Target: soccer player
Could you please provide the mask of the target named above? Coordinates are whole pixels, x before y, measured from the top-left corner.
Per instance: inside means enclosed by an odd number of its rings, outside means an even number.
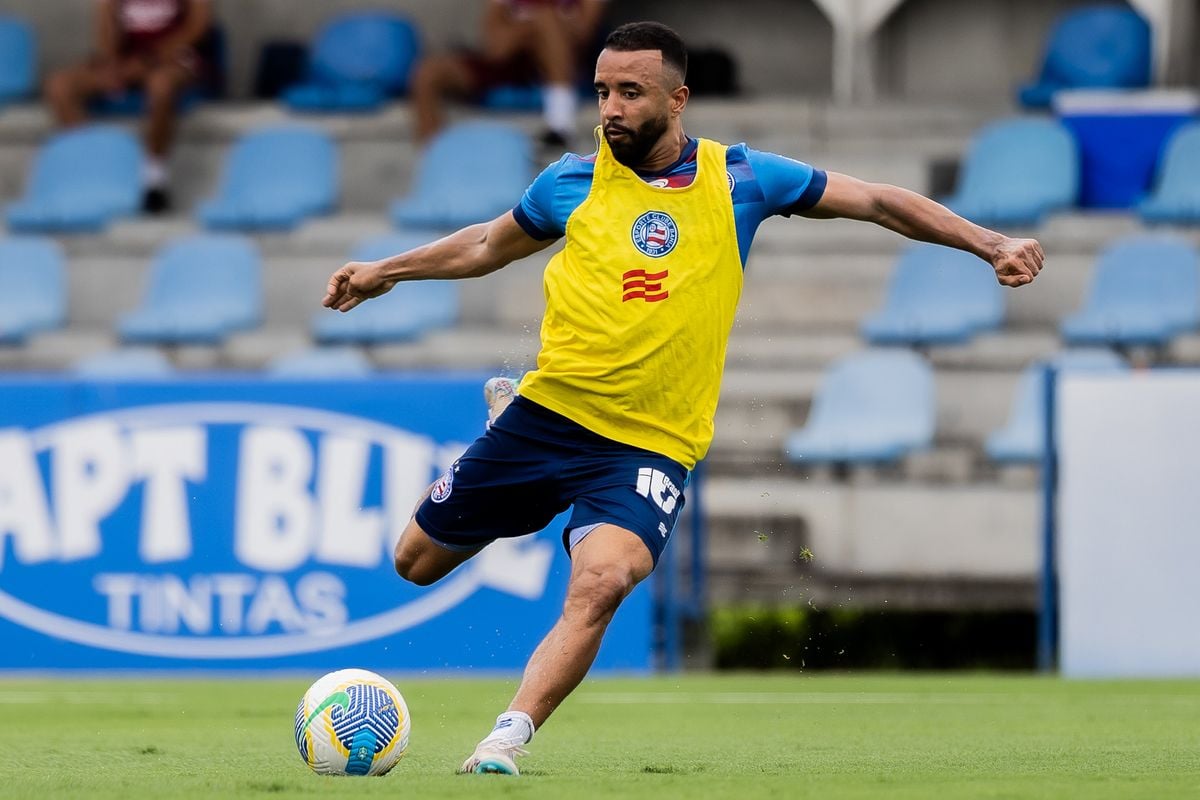
[[[434,583],[495,539],[536,532],[571,504],[575,507],[563,537],[573,563],[561,617],[532,655],[511,705],[461,768],[465,772],[517,774],[514,757],[589,670],[611,617],[627,594],[653,570],[683,508],[688,475],[710,445],[726,349],[753,234],[762,220],[774,214],[867,220],[907,236],[970,251],[989,263],[1001,285],[1016,287],[1032,282],[1043,266],[1044,252],[1034,239],[1013,239],[975,225],[927,198],[894,186],[867,183],[780,156],[687,136],[681,121],[688,99],[685,46],[671,28],[644,21],[618,27],[607,39],[594,71],[602,131],[593,156],[566,155],[541,173],[512,212],[379,262],[349,262],[331,276],[323,305],[346,312],[408,280],[466,278],[489,274],[566,236],[565,248],[550,260],[544,276],[546,302],[537,367],[522,378],[517,395],[489,428],[429,490],[395,547],[395,567],[402,577],[420,586]],[[503,401],[508,387],[488,386]]]

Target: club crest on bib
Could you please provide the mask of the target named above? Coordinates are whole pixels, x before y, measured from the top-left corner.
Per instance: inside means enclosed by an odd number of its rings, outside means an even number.
[[[656,211],[649,211],[637,218],[632,227],[631,236],[634,244],[640,252],[653,258],[662,257],[673,250],[678,240],[678,230],[675,222],[667,213]]]

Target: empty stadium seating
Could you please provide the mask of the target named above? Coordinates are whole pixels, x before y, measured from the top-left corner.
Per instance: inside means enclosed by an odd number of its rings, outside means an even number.
[[[1062,89],[1085,88],[1111,88],[1118,89],[1141,88],[1149,86],[1151,75],[1151,33],[1146,21],[1133,10],[1114,6],[1084,7],[1068,13],[1060,19],[1050,36],[1040,76],[1033,82],[1021,88],[1018,94],[1021,103],[1028,108],[1048,108],[1055,92]]]
[[[316,36],[309,54],[309,74],[306,82],[286,89],[281,99],[292,109],[301,111],[338,112],[358,112],[375,110],[390,97],[404,94],[407,90],[409,75],[418,55],[419,43],[416,30],[408,20],[398,15],[382,13],[358,13],[340,16],[328,23]]]
[[[175,240],[160,251],[154,261],[143,301],[136,310],[124,316],[117,326],[124,342],[148,344],[218,343],[234,332],[255,327],[261,322],[263,300],[260,258],[257,249],[249,240],[234,236],[199,235]]]
[[[316,313],[312,323],[312,335],[318,342],[343,344],[354,343],[376,344],[412,340],[431,330],[451,325],[459,318],[459,288],[454,281],[415,281],[398,284],[389,292],[344,313],[326,310]],[[428,242],[431,237],[413,233],[398,233],[364,241],[355,248],[351,256],[352,260],[371,261],[399,253]]]
[[[1009,418],[1004,427],[990,435],[986,440],[985,449],[990,460],[1003,463],[1035,463],[1043,457],[1045,433],[1045,373],[1048,363],[1039,361],[1029,367],[1022,373]],[[1126,369],[1125,362],[1111,350],[1088,349],[1062,352],[1048,362],[1061,374],[1069,371],[1088,372],[1110,372]]]
[[[1194,330],[1200,325],[1200,261],[1193,246],[1185,239],[1162,235],[1136,235],[1122,239],[1105,249],[1100,255],[1084,307],[1063,321],[1061,329],[1064,338],[1070,345],[1164,346],[1179,334]]]
[[[37,58],[36,41],[31,27],[25,22],[12,17],[0,16],[0,108],[14,101],[25,99],[33,94],[36,82]]]
[[[1193,122],[1178,129],[1168,141],[1159,165],[1156,185],[1152,194],[1139,205],[1138,210],[1143,220],[1148,223],[1185,224],[1200,224],[1200,122]]]
[[[874,350],[850,355],[837,361],[823,377],[816,393],[806,426],[788,436],[784,446],[787,456],[794,464],[893,462],[914,451],[932,446],[935,425],[934,385],[932,371],[925,361],[911,352],[902,350]]]
[[[0,283],[5,289],[0,296],[0,344],[20,344],[36,333],[60,327],[66,323],[66,279],[63,255],[60,247],[51,240],[36,238],[0,238]]]
[[[251,132],[237,141],[227,156],[216,196],[200,206],[198,217],[205,227],[215,230],[286,230],[294,228],[309,217],[328,213],[336,207],[338,196],[338,155],[335,145],[328,135],[316,129],[298,126],[275,126]]]
[[[519,129],[506,125],[488,122],[467,122],[450,127],[436,136],[422,156],[411,192],[392,206],[392,218],[397,226],[413,228],[451,229],[489,220],[511,209],[520,199],[532,177],[533,155],[530,137]]]
[[[997,329],[1003,324],[1004,310],[1003,292],[990,265],[969,253],[935,245],[924,244],[908,247],[898,261],[890,279],[884,308],[864,321],[861,329],[864,336],[873,344],[941,345],[965,343],[979,333]]]
[[[265,374],[270,378],[284,380],[294,379],[309,380],[334,380],[370,377],[375,371],[373,365],[361,350],[353,347],[311,347],[285,354],[274,359],[267,365]]]
[[[71,370],[75,377],[95,381],[104,381],[139,380],[169,378],[175,373],[174,367],[166,356],[159,350],[152,347],[132,346],[100,352],[81,359],[74,364]]]
[[[116,218],[133,214],[140,208],[142,152],[136,137],[124,129],[101,125],[94,125],[52,135],[38,152],[28,172],[24,196],[6,209],[8,225],[12,230],[24,232],[84,232],[101,230]]]
[[[953,210],[977,223],[987,225],[1037,225],[1049,214],[1075,205],[1079,194],[1080,172],[1077,146],[1069,133],[1058,121],[1026,118],[1002,120],[988,125],[976,135],[971,144],[964,163],[957,193],[943,202]]]

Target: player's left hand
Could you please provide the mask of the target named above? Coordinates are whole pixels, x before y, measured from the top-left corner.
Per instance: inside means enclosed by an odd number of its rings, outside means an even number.
[[[1014,288],[1031,283],[1043,268],[1045,255],[1040,243],[1034,239],[1009,238],[1005,237],[993,250],[990,260],[998,280],[1002,285]]]

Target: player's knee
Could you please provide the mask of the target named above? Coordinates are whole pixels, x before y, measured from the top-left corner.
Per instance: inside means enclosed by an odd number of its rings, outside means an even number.
[[[393,554],[393,560],[394,568],[398,576],[405,580],[418,585],[427,585],[427,583],[421,583],[421,579],[425,577],[421,568],[419,553],[412,548],[406,546],[403,538],[396,544]]]
[[[586,568],[573,579],[564,610],[564,616],[571,617],[587,625],[607,624],[619,605],[636,584],[632,571],[623,565],[607,565]]]

